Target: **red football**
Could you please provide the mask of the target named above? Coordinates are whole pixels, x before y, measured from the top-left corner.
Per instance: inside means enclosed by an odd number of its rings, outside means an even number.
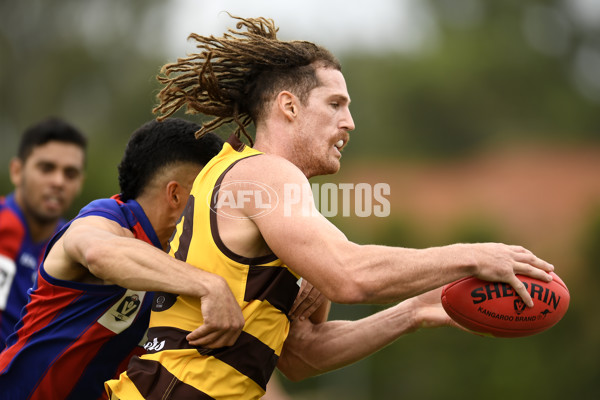
[[[463,278],[444,286],[441,297],[442,305],[450,317],[462,326],[477,333],[498,337],[522,337],[539,333],[555,325],[565,314],[568,308],[570,300],[570,294],[564,282],[555,274],[551,273],[553,280],[548,283],[527,276],[517,275],[525,285],[534,302],[534,307],[528,308],[511,286],[505,283],[489,282],[472,277]]]

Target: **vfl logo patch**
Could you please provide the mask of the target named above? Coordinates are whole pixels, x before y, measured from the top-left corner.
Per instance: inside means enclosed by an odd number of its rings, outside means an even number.
[[[124,299],[121,302],[117,308],[117,313],[113,314],[115,321],[122,321],[129,317],[139,308],[140,304],[139,296],[137,294],[133,294],[130,296],[128,296]]]
[[[137,316],[140,310],[140,306],[146,294],[144,291],[139,291],[127,290],[123,296],[119,300],[114,303],[112,307],[103,314],[98,320],[99,323],[114,333],[118,334],[129,328]]]

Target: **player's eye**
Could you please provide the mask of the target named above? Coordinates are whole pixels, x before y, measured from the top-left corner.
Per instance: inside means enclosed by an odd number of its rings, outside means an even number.
[[[81,171],[79,169],[75,168],[67,168],[64,170],[64,174],[67,179],[72,180],[76,179],[81,175]]]
[[[51,163],[42,162],[37,164],[40,171],[44,172],[42,173],[47,173],[51,172],[55,169],[55,165]]]

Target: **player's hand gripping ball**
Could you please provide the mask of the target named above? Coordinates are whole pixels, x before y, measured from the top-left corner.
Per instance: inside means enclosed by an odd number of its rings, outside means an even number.
[[[570,300],[570,294],[564,282],[555,274],[551,273],[553,280],[549,282],[544,282],[527,276],[517,275],[520,280],[524,283],[534,302],[534,307],[527,307],[510,285],[503,283],[483,281],[474,277],[467,277],[448,284],[443,288],[441,298],[442,304],[445,310],[452,319],[465,328],[479,334],[497,337],[522,337],[536,334],[548,329],[557,323],[565,314],[568,308]]]

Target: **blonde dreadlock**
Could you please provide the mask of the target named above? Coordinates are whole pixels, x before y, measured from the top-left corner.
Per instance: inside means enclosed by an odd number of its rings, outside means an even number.
[[[272,19],[258,18],[245,19],[229,15],[239,21],[236,25],[237,31],[230,29],[221,38],[209,37],[192,34],[188,38],[196,41],[199,52],[164,66],[158,79],[164,86],[158,95],[160,104],[154,108],[153,112],[162,114],[156,119],[163,120],[185,105],[186,113],[200,113],[216,117],[207,123],[196,133],[197,138],[230,122],[238,124],[235,133],[239,138],[243,134],[252,145],[253,141],[245,128],[264,114],[264,105],[280,90],[292,90],[304,102],[309,92],[319,84],[313,63],[319,62],[322,66],[341,70],[340,62],[327,50],[310,42],[300,41],[283,42],[276,38],[277,29]]]

